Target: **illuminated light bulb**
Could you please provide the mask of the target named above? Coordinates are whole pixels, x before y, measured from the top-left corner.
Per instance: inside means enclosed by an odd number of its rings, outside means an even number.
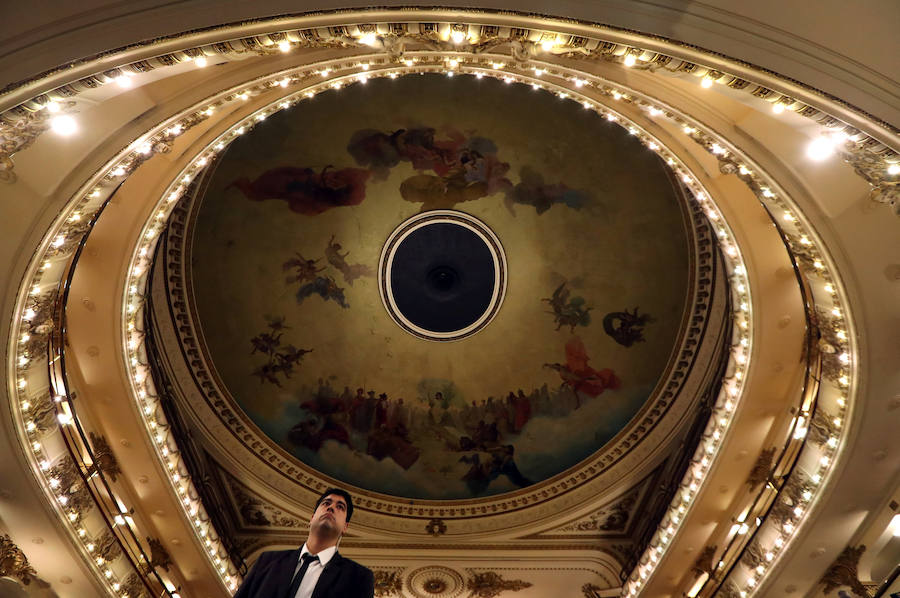
[[[636,57],[632,54],[627,54],[624,58],[623,64],[627,67],[633,67],[636,62]]]
[[[774,554],[772,551],[768,551],[764,555],[767,561],[772,561],[774,558]]]
[[[448,62],[450,68],[456,68],[459,64],[459,60],[454,58],[455,59],[449,59]]]
[[[454,75],[454,72],[452,71],[447,71],[446,75],[448,76],[446,77],[451,77],[451,79]]]
[[[633,127],[629,127],[628,132],[629,130],[629,134],[633,135],[637,135],[638,131]]]
[[[207,58],[203,56],[199,56],[193,59],[195,65],[200,68],[206,67],[208,63]]]
[[[57,413],[57,419],[60,424],[65,425],[72,423],[73,419],[71,415],[67,413]]]
[[[613,99],[616,100],[620,100],[622,96],[618,91],[613,91],[612,94]]]
[[[415,61],[414,59],[406,59],[405,61],[404,59],[404,64],[408,67],[414,66],[413,65]]]
[[[822,161],[834,154],[835,144],[833,140],[825,137],[819,137],[814,139],[807,145],[806,152],[807,157],[814,161]]]
[[[503,79],[504,83],[509,84],[510,84],[514,81],[513,78],[509,77],[504,77]],[[563,94],[562,93],[560,97],[567,97],[567,95]]]
[[[493,61],[492,66],[494,69],[501,69],[505,67],[505,63],[499,62],[494,62]]]
[[[841,316],[841,312],[839,308],[833,308],[831,311],[832,315],[836,316],[834,317],[839,317]]]
[[[797,506],[798,507],[795,507],[793,511],[795,515],[795,516],[800,517],[802,516],[803,511],[801,507]]]
[[[125,75],[120,75],[114,79],[117,84],[122,88],[126,89],[132,87],[133,83],[130,77]]]
[[[663,114],[663,111],[657,108],[653,107],[652,106],[649,110],[649,114],[652,116],[658,116]]]
[[[842,353],[839,357],[839,360],[844,364],[849,364],[850,360],[850,358],[849,354],[845,352],[846,353]]]
[[[372,46],[377,44],[377,37],[376,33],[372,32],[368,32],[361,35],[359,39],[360,43],[365,45]]]
[[[790,522],[786,522],[783,526],[784,531],[788,533],[792,533],[794,530],[794,525]]]
[[[32,446],[33,450],[36,452],[40,451],[41,449],[42,448],[40,443],[38,442],[34,442]]]
[[[889,176],[894,176],[900,174],[900,164],[894,163],[893,164],[889,164],[886,170]]]
[[[137,152],[143,155],[147,155],[148,154],[152,151],[152,146],[148,143],[144,143],[137,147]]]
[[[775,194],[768,188],[762,188],[761,191],[763,196],[767,198],[774,198]]]
[[[587,81],[580,79],[575,78],[574,81],[576,88],[580,88],[584,86],[587,82]]]
[[[682,127],[683,132],[686,134],[690,134],[696,131],[695,130],[695,129],[689,126],[686,125]]]
[[[339,82],[336,82],[332,84],[331,87],[336,90],[340,90],[342,86],[343,85]]]
[[[591,108],[591,104],[588,102],[586,101],[582,103],[582,104],[585,109],[589,109]]]
[[[611,113],[607,113],[609,114],[606,114],[605,118],[610,121],[615,121],[617,117],[613,114]]]
[[[676,164],[674,160],[670,158],[666,160],[668,165],[670,166],[674,166]]]
[[[125,168],[121,166],[120,166],[116,168],[110,173],[112,176],[118,177],[123,176],[126,172]]]
[[[713,81],[712,78],[708,77],[704,77],[701,81],[701,87],[705,88],[709,88],[713,85]]]
[[[656,151],[660,148],[659,147],[655,142],[651,142],[648,146],[650,150]]]
[[[243,92],[238,96],[241,100],[245,101],[249,99],[249,95],[247,92]]]
[[[62,136],[69,136],[77,132],[78,128],[77,122],[71,116],[65,115],[58,115],[60,116],[53,117],[50,122],[53,132]]]
[[[455,30],[451,32],[450,37],[451,41],[455,44],[459,44],[463,42],[467,37],[465,32],[459,30]]]
[[[18,363],[19,366],[23,366],[27,365],[29,361],[27,357],[23,355],[19,358]]]
[[[542,69],[538,68],[534,68],[534,74],[539,77],[543,75],[545,71]]]
[[[556,38],[544,40],[540,43],[541,47],[544,51],[549,51],[553,49],[558,44],[558,40]]]
[[[396,72],[392,72],[387,75],[391,79],[395,79],[399,76]],[[475,77],[480,78],[484,75],[481,73],[477,73]]]
[[[824,456],[820,458],[820,464],[824,466],[828,466],[830,462],[830,459],[826,456]]]
[[[739,167],[739,173],[742,175],[747,175],[751,174],[751,171],[744,166],[742,165],[740,166]]]
[[[734,406],[732,401],[726,401],[725,406],[725,410],[729,412],[731,412]],[[737,394],[737,389],[732,387],[730,390],[731,393],[735,395]]]
[[[278,48],[281,52],[286,53],[290,51],[291,50],[291,46],[290,42],[286,40],[283,40],[278,43]]]
[[[280,80],[278,84],[283,88],[286,88],[289,84],[291,79],[287,78],[283,78],[285,79]]]
[[[838,427],[840,427],[842,422],[841,418],[834,418],[833,420],[833,424]]]
[[[711,147],[711,151],[715,154],[719,155],[723,155],[727,153],[727,151],[721,145],[717,144],[714,143]]]
[[[829,284],[827,284],[824,286],[824,290],[829,293],[832,294],[835,292],[833,285]]]
[[[59,112],[61,108],[59,104],[55,101],[51,101],[45,106],[47,110],[51,113],[55,113]]]
[[[807,236],[803,236],[800,238],[800,242],[802,245],[809,246],[812,244],[808,237]]]
[[[776,103],[772,105],[772,109],[773,113],[778,114],[784,112],[785,108],[783,104],[779,103]]]
[[[73,512],[74,513],[69,513],[68,518],[70,521],[74,522],[77,520],[78,516],[77,514]]]
[[[813,266],[817,269],[824,269],[824,265],[821,261],[817,260],[815,260]]]
[[[756,585],[756,581],[755,577],[749,577],[747,580],[747,584],[749,587],[753,587]]]
[[[363,63],[361,66],[362,70],[367,71],[370,69],[370,64],[368,63]]]
[[[304,94],[304,95],[306,98],[310,98],[314,97],[314,92],[310,91],[309,91]]]
[[[58,497],[58,501],[62,504],[65,505],[68,503],[68,497],[63,495]]]
[[[837,399],[837,401],[838,405],[843,408],[846,404],[846,402],[845,398],[841,397]]]
[[[818,474],[813,474],[815,475],[811,476],[811,481],[815,484],[819,484],[821,481],[821,476]]]
[[[784,220],[788,222],[793,222],[795,219],[793,215],[788,212],[784,212],[783,217]]]

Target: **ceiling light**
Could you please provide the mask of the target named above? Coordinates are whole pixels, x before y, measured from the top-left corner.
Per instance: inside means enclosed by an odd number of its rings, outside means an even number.
[[[900,164],[896,163],[892,163],[894,164],[889,164],[887,168],[887,173],[892,176],[894,176],[898,174],[900,174]]]
[[[713,85],[713,81],[712,79],[708,77],[704,77],[701,81],[701,86],[704,88],[709,88]]]
[[[291,50],[291,46],[290,42],[286,40],[283,40],[278,43],[278,47],[281,52],[286,53],[290,51]]]
[[[69,136],[75,133],[78,129],[77,122],[71,116],[61,115],[51,119],[51,129],[56,133],[62,136]]]
[[[900,537],[900,514],[895,514],[892,519],[889,525],[889,528],[892,529],[892,533],[894,537]]]
[[[362,35],[359,39],[360,43],[365,45],[372,46],[377,43],[377,37],[375,33],[371,32]]]
[[[208,65],[208,62],[205,56],[199,56],[199,57],[194,58],[194,62],[197,67],[202,68]]]
[[[780,113],[784,112],[785,108],[783,104],[779,103],[775,103],[772,107],[772,111],[776,114],[780,114]]]
[[[814,161],[821,161],[826,159],[833,155],[835,147],[834,141],[825,137],[817,137],[810,142],[806,149],[806,154],[808,158]]]
[[[624,65],[627,67],[632,67],[636,63],[636,59],[634,55],[632,54],[627,54],[624,59]]]
[[[463,42],[466,38],[466,33],[459,30],[455,30],[450,34],[450,38],[454,44],[459,44]]]
[[[133,84],[129,76],[121,75],[115,78],[115,82],[121,87],[126,89],[132,87]]]

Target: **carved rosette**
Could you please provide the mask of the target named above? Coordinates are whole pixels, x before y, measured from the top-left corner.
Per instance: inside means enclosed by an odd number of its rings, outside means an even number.
[[[447,567],[437,566],[421,567],[413,571],[407,577],[406,584],[409,591],[415,598],[458,598],[466,589],[466,584],[462,575],[458,572]]]

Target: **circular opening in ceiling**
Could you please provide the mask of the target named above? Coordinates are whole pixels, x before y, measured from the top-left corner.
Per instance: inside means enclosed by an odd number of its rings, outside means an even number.
[[[506,286],[506,259],[499,240],[490,229],[475,217],[454,210],[436,210],[415,215],[404,222],[391,234],[383,248],[379,265],[379,290],[385,307],[393,320],[403,329],[420,338],[442,341],[458,340],[474,334],[485,327],[497,313],[503,300]]]

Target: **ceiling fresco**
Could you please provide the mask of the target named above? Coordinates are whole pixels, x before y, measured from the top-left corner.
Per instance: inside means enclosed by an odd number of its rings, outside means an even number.
[[[527,92],[495,80],[420,74],[393,81],[384,79],[324,93],[267,119],[230,146],[213,171],[192,216],[191,281],[195,314],[219,378],[251,420],[278,445],[321,473],[369,491],[416,499],[469,499],[513,491],[551,478],[596,452],[620,432],[647,401],[667,367],[684,319],[689,283],[689,239],[677,193],[663,163],[624,130],[578,104],[541,91]],[[422,211],[461,210],[486,225],[498,238],[507,259],[507,293],[494,319],[475,335],[449,343],[419,338],[398,327],[386,310],[379,293],[379,259],[385,242],[400,223]]]

